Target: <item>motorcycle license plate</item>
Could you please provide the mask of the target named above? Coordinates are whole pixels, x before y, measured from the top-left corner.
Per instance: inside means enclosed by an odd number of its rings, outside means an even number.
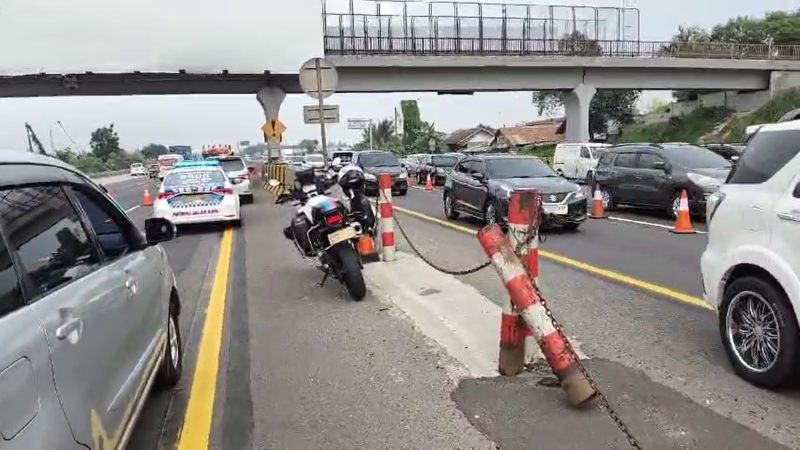
[[[331,246],[336,244],[356,237],[357,235],[356,231],[351,227],[347,227],[327,235]]]

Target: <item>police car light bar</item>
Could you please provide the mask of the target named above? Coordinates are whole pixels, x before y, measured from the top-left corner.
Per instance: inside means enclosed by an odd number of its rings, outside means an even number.
[[[219,167],[220,165],[219,160],[204,160],[200,161],[185,161],[179,162],[175,164],[174,168],[181,168],[204,167]]]

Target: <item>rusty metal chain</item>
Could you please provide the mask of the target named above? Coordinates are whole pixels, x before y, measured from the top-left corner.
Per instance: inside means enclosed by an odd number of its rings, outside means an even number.
[[[414,245],[408,237],[405,231],[395,215],[393,218],[395,223],[409,246],[414,252],[420,258],[428,265],[436,270],[450,275],[459,276],[463,276],[475,273],[488,267],[492,264],[491,260],[469,269],[461,270],[450,270],[437,265],[424,256]]]
[[[534,288],[547,315],[556,330],[565,344],[565,351],[571,355],[577,366],[592,388],[598,401],[598,406],[605,410],[609,416],[619,429],[625,436],[630,446],[635,449],[641,450],[642,448],[635,436],[634,436],[600,389],[588,370],[582,362],[571,342],[566,335],[560,322],[556,319],[551,310],[546,299],[539,288],[538,284],[534,278],[530,277]],[[519,245],[515,251],[519,257],[519,251],[524,242],[530,242],[535,239],[538,232],[539,224],[540,220],[533,220],[526,233],[526,237],[525,241]],[[541,209],[538,216],[541,217]],[[526,266],[526,271],[529,270]]]
[[[397,219],[397,215],[393,214],[393,220],[405,240],[414,253],[429,266],[438,271],[447,274],[457,276],[463,276],[472,274],[480,271],[488,267],[492,264],[492,261],[488,261],[470,269],[458,270],[450,270],[436,264],[431,261],[419,251],[409,238],[401,224]],[[383,194],[379,189],[379,197],[376,197],[375,205],[377,210],[379,206],[379,199]]]

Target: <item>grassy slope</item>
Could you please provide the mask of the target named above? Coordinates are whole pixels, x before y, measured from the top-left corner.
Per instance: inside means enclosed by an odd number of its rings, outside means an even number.
[[[699,109],[684,116],[671,118],[669,122],[646,125],[636,125],[626,128],[620,142],[696,142],[700,137],[707,136],[719,125],[730,117],[729,113],[720,108]],[[800,89],[792,89],[783,92],[760,108],[749,114],[731,118],[724,126],[718,134],[706,140],[708,142],[716,142],[739,143],[743,141],[746,127],[751,125],[776,122],[781,116],[787,112],[800,107]]]

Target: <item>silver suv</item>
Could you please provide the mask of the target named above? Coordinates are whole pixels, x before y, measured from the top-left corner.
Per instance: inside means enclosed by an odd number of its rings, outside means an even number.
[[[0,343],[0,446],[5,449],[123,448],[152,385],[174,386],[182,373],[182,347],[178,324],[180,303],[173,273],[158,242],[174,238],[176,229],[165,219],[148,219],[144,236],[102,189],[74,168],[53,159],[21,152],[0,151]]]

